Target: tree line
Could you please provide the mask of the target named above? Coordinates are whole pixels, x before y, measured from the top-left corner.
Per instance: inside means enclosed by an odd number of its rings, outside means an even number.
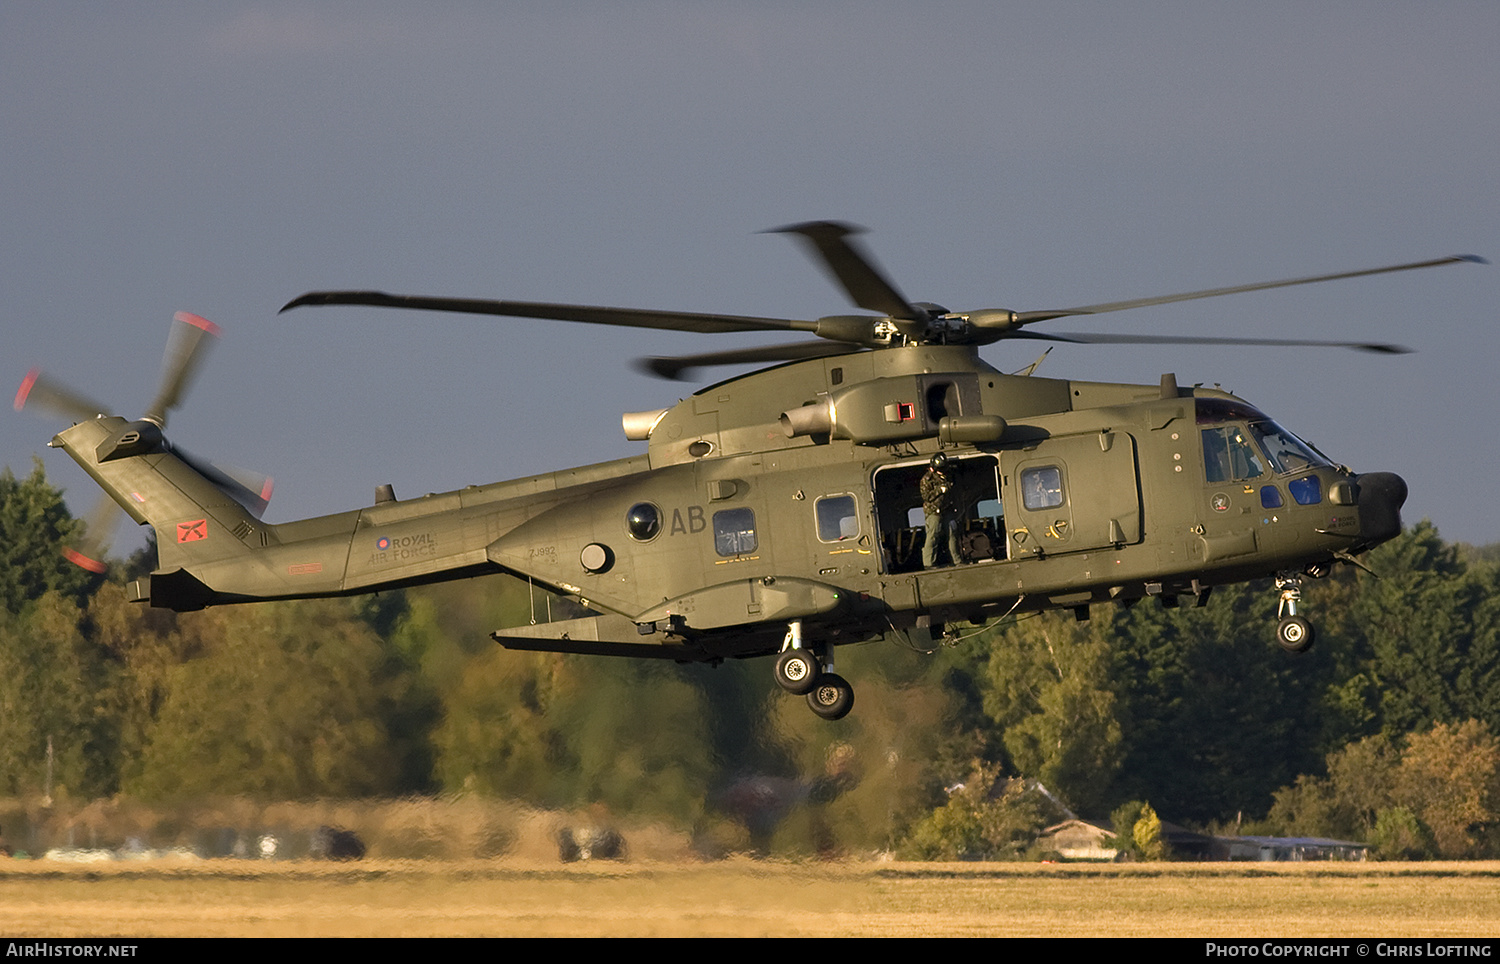
[[[38,464],[28,478],[0,477],[0,795],[168,800],[239,794],[268,800],[468,793],[508,798],[543,807],[597,807],[692,828],[730,822],[758,849],[893,849],[915,855],[1018,856],[1056,810],[1021,791],[1038,782],[1080,816],[1100,818],[1127,811],[1191,826],[1372,841],[1388,856],[1500,856],[1500,551],[1449,544],[1425,521],[1364,559],[1373,573],[1346,567],[1306,587],[1304,607],[1318,625],[1318,646],[1300,657],[1282,653],[1272,638],[1276,596],[1269,583],[1217,588],[1204,607],[1094,607],[1087,622],[1055,613],[998,622],[926,652],[901,635],[839,650],[840,672],[860,681],[860,704],[848,719],[829,725],[774,688],[765,661],[729,662],[718,667],[504,651],[487,634],[536,610],[537,590],[504,576],[355,599],[252,604],[178,615],[125,602],[123,580],[149,564],[143,553],[99,577],[66,563],[58,550],[79,528]]]

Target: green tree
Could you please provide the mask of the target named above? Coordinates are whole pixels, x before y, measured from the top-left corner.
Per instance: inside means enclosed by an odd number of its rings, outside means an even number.
[[[770,711],[767,719],[754,721],[756,739],[776,745],[788,765],[781,772],[807,789],[804,807],[790,816],[775,840],[779,849],[829,854],[854,850],[892,850],[910,827],[948,799],[943,788],[969,775],[975,763],[971,756],[956,771],[951,762],[956,747],[973,745],[963,726],[965,711],[959,696],[941,683],[951,668],[947,660],[892,645],[853,647],[838,653],[838,671],[858,681],[859,701],[853,714],[841,721],[810,726],[806,703],[768,686],[763,664],[748,664],[749,684]]]
[[[1136,847],[1134,836],[1134,829],[1140,818],[1147,802],[1140,800],[1130,800],[1118,806],[1111,814],[1111,825],[1114,832],[1116,850],[1126,859],[1141,859],[1142,855]]]
[[[952,792],[946,803],[915,824],[898,851],[905,860],[1014,860],[1022,857],[1048,822],[1046,810],[1036,794],[1028,790],[1024,781],[1015,778],[1001,779],[995,765],[979,764],[968,781]]]
[[[1438,852],[1444,857],[1463,858],[1487,855],[1486,830],[1500,818],[1500,740],[1481,721],[1469,720],[1457,725],[1437,724],[1428,732],[1409,736],[1397,771],[1394,795],[1397,802],[1411,810],[1431,832]]]
[[[714,774],[712,750],[705,736],[705,708],[700,691],[684,679],[671,664],[581,656],[512,653],[496,649],[472,659],[460,684],[445,696],[445,717],[435,733],[439,776],[444,787],[512,797],[547,806],[582,806],[602,802],[614,811],[654,813],[690,823],[699,817]]]
[[[166,668],[159,708],[149,726],[138,772],[127,782],[126,790],[150,798],[179,798],[192,795],[241,794],[266,799],[302,799],[321,796],[357,796],[401,792],[402,760],[387,725],[392,704],[400,702],[403,683],[380,640],[341,600],[327,600],[211,609],[177,618],[171,648],[184,658]]]
[[[1277,791],[1268,819],[1271,832],[1285,835],[1320,836],[1344,840],[1371,841],[1379,814],[1393,805],[1396,775],[1401,753],[1382,735],[1378,734],[1349,744],[1326,757],[1327,777],[1302,775],[1290,786]]]
[[[1343,830],[1347,823],[1334,804],[1332,791],[1329,780],[1304,774],[1298,776],[1293,784],[1280,788],[1273,793],[1273,803],[1266,818],[1259,826],[1259,832],[1281,836],[1317,836],[1339,839],[1351,839],[1351,835]]]
[[[1216,588],[1207,606],[1169,609],[1144,602],[1114,616],[1115,644],[1113,678],[1124,736],[1118,795],[1147,799],[1174,820],[1206,821],[1231,818],[1238,812],[1263,813],[1270,805],[1273,790],[1320,766],[1325,714],[1323,698],[1340,645],[1338,639],[1323,639],[1313,652],[1297,658],[1284,654],[1272,640],[1275,595],[1266,583]]]
[[[1378,860],[1415,860],[1430,857],[1435,850],[1431,832],[1410,809],[1398,805],[1380,810],[1369,841]]]
[[[1492,543],[1481,546],[1476,546],[1460,542],[1457,546],[1461,557],[1469,566],[1492,565],[1500,565],[1500,543]]]
[[[510,797],[549,807],[603,804],[617,812],[653,813],[690,823],[700,817],[716,771],[711,714],[692,672],[671,663],[592,656],[514,652],[499,648],[487,636],[498,627],[573,615],[572,604],[510,576],[408,591],[409,611],[396,628],[397,648],[420,660],[424,676],[442,704],[441,719],[433,731],[436,779],[442,788]]]
[[[115,783],[126,786],[139,776],[145,751],[159,714],[170,693],[172,668],[199,654],[197,641],[176,632],[178,616],[175,612],[127,602],[123,586],[107,581],[90,598],[85,620],[94,643],[111,668],[110,685],[106,693],[106,711],[116,736]]]
[[[1432,852],[1451,858],[1484,856],[1495,851],[1492,829],[1500,819],[1500,741],[1482,721],[1470,720],[1458,725],[1436,724],[1428,732],[1409,734],[1400,750],[1380,734],[1352,743],[1327,757],[1327,777],[1300,776],[1295,784],[1278,791],[1267,823],[1273,832],[1369,841],[1386,857]]]
[[[83,613],[72,599],[52,590],[36,600],[21,614],[0,613],[0,768],[0,792],[11,794],[40,792],[48,788],[48,747],[51,743],[50,787],[55,796],[65,791],[81,798],[112,792],[115,786],[116,730],[109,711],[110,665],[84,631]]]
[[[1163,838],[1161,821],[1150,804],[1146,803],[1142,806],[1140,816],[1132,829],[1132,838],[1135,850],[1144,860],[1151,861],[1165,860],[1167,849]]]
[[[1382,733],[1352,743],[1327,758],[1328,780],[1336,822],[1323,832],[1328,836],[1359,841],[1372,839],[1380,813],[1395,803],[1396,777],[1402,754]]]
[[[1371,554],[1370,564],[1379,578],[1362,580],[1362,591],[1354,609],[1356,630],[1381,730],[1393,739],[1439,722],[1456,723],[1473,717],[1500,728],[1500,580],[1494,565],[1467,566],[1456,547],[1444,543],[1431,523],[1424,521]]]
[[[1121,764],[1122,734],[1111,677],[1112,654],[1111,623],[1108,619],[1079,623],[1070,615],[1048,614],[996,629],[989,638],[985,709],[1001,730],[1004,747],[1018,773],[1038,779],[1083,812],[1100,812],[1108,805],[1113,779]]]
[[[0,603],[12,614],[50,590],[79,601],[98,580],[94,575],[66,561],[61,552],[67,542],[81,534],[82,523],[72,518],[63,502],[61,492],[47,482],[41,461],[36,459],[32,474],[24,480],[17,480],[8,467],[0,472]]]

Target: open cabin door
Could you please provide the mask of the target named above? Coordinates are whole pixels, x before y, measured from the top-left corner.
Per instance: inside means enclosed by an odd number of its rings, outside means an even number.
[[[1103,432],[1087,435],[1047,439],[1032,449],[1003,452],[1001,458],[1006,488],[1006,507],[1011,556],[1020,558],[1135,544],[1141,540],[1141,501],[1134,438],[1125,432]]]
[[[999,460],[991,454],[950,455],[946,470],[955,488],[955,515],[962,558],[951,564],[967,564],[1006,559],[1006,529],[1000,493]],[[883,466],[874,472],[873,486],[884,573],[916,572],[923,569],[923,546],[928,537],[919,482],[930,467],[928,459]],[[950,563],[944,557],[935,568],[946,568]]]

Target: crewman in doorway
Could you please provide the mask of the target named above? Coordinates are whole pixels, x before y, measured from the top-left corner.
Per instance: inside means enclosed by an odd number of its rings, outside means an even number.
[[[926,529],[923,547],[923,567],[929,569],[937,565],[937,550],[940,542],[947,547],[948,565],[958,565],[961,560],[955,514],[956,494],[947,457],[941,452],[932,457],[929,468],[920,481],[920,494],[922,498]]]

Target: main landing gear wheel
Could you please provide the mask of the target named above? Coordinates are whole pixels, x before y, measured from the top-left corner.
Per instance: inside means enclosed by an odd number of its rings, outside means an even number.
[[[791,694],[800,695],[809,693],[817,683],[822,671],[817,658],[810,652],[804,649],[791,649],[782,653],[778,658],[775,665],[775,679],[779,686]]]
[[[1277,641],[1284,650],[1290,653],[1299,654],[1308,651],[1314,643],[1315,635],[1313,627],[1305,618],[1298,616],[1288,616],[1279,620],[1277,628]]]
[[[807,694],[807,702],[814,713],[821,718],[832,721],[841,719],[849,713],[853,706],[854,698],[852,686],[838,674],[826,673],[818,678],[815,685]]]

